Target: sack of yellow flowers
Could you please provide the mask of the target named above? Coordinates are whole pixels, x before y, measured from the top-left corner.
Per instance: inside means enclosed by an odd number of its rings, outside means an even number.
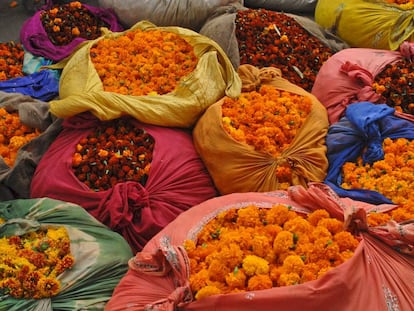
[[[55,310],[104,310],[105,305],[110,298],[115,287],[128,269],[127,261],[132,257],[131,249],[122,237],[97,221],[78,205],[46,198],[40,199],[28,199],[12,200],[0,203],[0,310],[16,311]]]
[[[191,127],[207,107],[226,95],[234,97],[240,93],[241,85],[240,80],[225,53],[214,41],[191,30],[174,26],[166,27],[157,27],[148,21],[142,21],[123,32],[108,32],[98,39],[89,41],[81,46],[68,58],[52,68],[63,68],[60,83],[59,99],[50,102],[50,112],[60,118],[66,118],[88,110],[101,120],[111,120],[127,114],[144,123],[164,126]]]
[[[412,247],[414,240],[414,223],[398,223],[391,221],[385,226],[372,228],[367,225],[366,219],[369,212],[374,210],[378,213],[395,207],[391,205],[376,206],[348,199],[340,199],[326,184],[313,184],[307,189],[301,186],[293,186],[287,191],[277,191],[265,193],[241,193],[226,195],[209,200],[183,213],[152,239],[129,263],[130,269],[120,282],[107,306],[107,311],[130,310],[207,310],[239,310],[246,311],[257,310],[272,311],[313,310],[332,311],[333,305],[335,310],[343,311],[352,310],[361,311],[366,310],[366,305],[361,303],[360,296],[369,301],[371,310],[410,310],[413,301],[411,279],[407,275],[412,273],[414,262]]]
[[[341,38],[352,47],[384,49],[387,50],[397,50],[402,42],[407,41],[413,41],[414,37],[414,6],[412,0],[321,0],[317,2],[315,13],[315,21],[323,27],[330,30]]]
[[[30,197],[30,185],[34,171],[41,158],[60,130],[60,121],[52,118],[49,112],[49,107],[48,103],[33,98],[19,93],[9,93],[0,91],[0,198],[1,201]]]
[[[314,96],[283,78],[278,69],[271,67],[259,69],[250,65],[240,65],[239,72],[243,85],[242,93],[238,99],[225,97],[207,109],[196,125],[193,131],[194,144],[221,194],[237,192],[258,192],[285,189],[291,185],[306,185],[311,181],[322,181],[325,177],[328,164],[326,156],[325,136],[328,129],[328,122],[326,110]]]

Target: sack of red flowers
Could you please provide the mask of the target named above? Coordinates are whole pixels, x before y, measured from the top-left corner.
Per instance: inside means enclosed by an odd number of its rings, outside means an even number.
[[[95,40],[90,40],[64,61],[55,66],[63,68],[60,83],[60,99],[50,101],[50,112],[60,118],[70,117],[83,112],[90,111],[101,120],[111,120],[127,114],[144,123],[173,127],[191,127],[205,110],[209,106],[225,95],[235,97],[239,95],[241,87],[240,80],[225,53],[214,41],[191,30],[175,26],[165,27],[158,27],[147,21],[142,21],[123,32],[109,32]]]
[[[309,17],[264,9],[263,7],[256,9],[249,9],[240,5],[235,4],[230,7],[218,10],[203,26],[200,33],[216,41],[229,56],[233,66],[237,69],[240,64],[249,64],[259,68],[272,66],[281,69],[284,78],[310,92],[317,73],[324,62],[338,50],[348,47],[342,40],[317,24],[314,20]]]
[[[328,128],[328,121],[325,108],[314,96],[283,78],[279,69],[272,67],[259,69],[250,65],[241,65],[238,72],[243,84],[241,96],[237,99],[226,97],[209,107],[197,123],[193,131],[194,144],[205,164],[217,188],[222,195],[237,192],[258,192],[285,189],[291,185],[306,185],[311,181],[321,181],[325,178],[328,165],[326,154],[325,138]]]
[[[162,229],[180,213],[193,206],[213,197],[217,194],[210,177],[193,145],[191,132],[187,130],[143,124],[130,117],[124,117],[109,121],[101,121],[88,112],[65,120],[62,131],[44,155],[36,169],[31,185],[31,198],[48,197],[78,204],[100,221],[119,233],[127,240],[134,251],[139,251],[152,236]]]
[[[30,185],[34,171],[41,158],[44,154],[61,129],[60,124],[60,120],[54,120],[49,113],[49,107],[48,103],[17,93],[0,92],[0,182],[1,186],[0,197],[0,201],[30,197]]]
[[[394,51],[364,48],[345,49],[338,52],[323,64],[315,80],[311,93],[316,96],[327,109],[330,124],[337,122],[344,114],[347,104],[366,101],[382,104],[386,104],[396,109],[397,116],[414,120],[414,95],[412,88],[414,84],[413,66],[414,54],[414,43],[404,42],[398,51]]]
[[[95,39],[101,36],[103,27],[114,31],[122,31],[123,27],[119,23],[115,12],[111,9],[95,7],[75,1],[65,4],[53,4],[53,1],[47,1],[47,4],[25,21],[20,30],[20,41],[26,50],[37,56],[41,56],[56,62],[68,57],[82,42]]]
[[[23,199],[0,202],[0,310],[18,311],[51,310],[103,310],[115,287],[128,269],[128,261],[132,255],[129,246],[122,237],[97,221],[78,205],[46,198],[39,199]]]
[[[130,269],[120,282],[106,307],[106,311],[129,310],[267,310],[306,310],[332,310],[333,305],[337,311],[355,310],[360,311],[366,310],[365,300],[370,301],[370,307],[374,310],[409,310],[414,302],[409,275],[414,267],[413,246],[413,223],[397,223],[393,220],[381,227],[370,228],[366,222],[370,212],[380,213],[393,208],[393,205],[375,206],[349,199],[341,199],[324,184],[311,184],[307,190],[301,186],[295,186],[286,191],[259,193],[230,194],[209,200],[181,214],[147,244],[143,250],[130,260]]]

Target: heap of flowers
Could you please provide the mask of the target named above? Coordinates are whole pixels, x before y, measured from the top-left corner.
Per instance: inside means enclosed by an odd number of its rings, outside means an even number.
[[[0,42],[0,81],[3,81],[23,76],[23,70],[24,50],[21,44],[12,41],[8,42]]]
[[[312,35],[306,30],[293,18],[283,13],[262,9],[238,10],[235,21],[235,32],[238,43],[241,64],[250,64],[259,68],[272,66],[279,68],[282,72],[284,78],[310,92],[314,83],[316,76],[324,62],[333,55],[333,51],[322,43],[319,39]]]
[[[27,233],[21,236],[13,236],[0,238],[0,296],[9,295],[14,298],[37,299],[47,298],[55,296],[59,293],[61,284],[58,278],[63,272],[71,268],[74,264],[74,258],[70,251],[70,240],[66,229],[63,227],[54,228],[50,227]],[[0,223],[5,222],[1,218]]]
[[[318,279],[331,269],[336,267],[352,257],[360,242],[349,232],[344,230],[343,222],[331,217],[326,210],[320,209],[306,215],[296,212],[290,207],[280,204],[274,205],[270,208],[263,208],[253,204],[242,208],[231,208],[219,214],[205,225],[197,235],[196,241],[190,240],[185,240],[184,245],[188,255],[190,264],[190,287],[197,300],[213,295],[266,289],[299,284]]]
[[[31,128],[21,123],[18,113],[17,111],[9,112],[4,108],[0,108],[0,155],[3,159],[6,164],[11,167],[14,165],[19,149],[24,145],[34,138],[40,135],[40,131],[37,129]]]
[[[90,57],[101,80],[105,91],[134,96],[157,94],[162,95],[173,91],[181,79],[191,73],[196,67],[198,60],[193,48],[187,41],[178,34],[158,29],[152,29],[144,31],[140,29],[135,29],[115,38],[105,38],[98,41],[90,50]]]
[[[347,162],[343,165],[342,170],[343,179],[341,186],[345,189],[366,189],[379,192],[380,193],[399,206],[388,213],[370,213],[368,216],[368,224],[372,226],[382,225],[392,219],[398,222],[414,219],[414,194],[411,190],[414,185],[414,142],[403,138],[394,139],[386,138],[383,143],[384,159],[371,163],[364,163],[361,156],[354,162]]]
[[[281,91],[274,87],[269,85],[262,85],[258,91],[244,92],[236,99],[225,97],[222,106],[222,124],[227,133],[239,142],[245,143],[253,147],[256,151],[271,155],[276,158],[290,146],[298,131],[302,126],[310,112],[312,107],[312,103],[309,97],[295,94],[285,91]],[[291,168],[287,165],[279,165],[276,169],[276,175],[279,181],[282,189],[284,189],[291,185]]]
[[[388,65],[374,78],[373,88],[375,92],[382,95],[384,101],[387,105],[396,109],[396,111],[402,112],[410,114],[414,114],[414,65],[409,59],[403,59],[399,61]]]
[[[72,166],[75,176],[83,183],[96,192],[106,190],[113,187],[117,183],[128,181],[135,181],[145,185],[149,174],[155,141],[147,132],[140,128],[138,128],[126,119],[121,118],[114,120],[104,122],[85,138],[79,140],[72,158]]]
[[[74,1],[67,4],[54,5],[53,8],[42,11],[40,15],[40,19],[50,41],[57,46],[63,46],[68,44],[78,37],[89,40],[93,40],[101,36],[101,27],[110,27],[98,17],[94,15],[78,1]]]

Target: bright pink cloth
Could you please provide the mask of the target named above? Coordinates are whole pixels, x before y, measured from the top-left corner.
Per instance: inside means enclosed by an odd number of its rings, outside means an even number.
[[[98,192],[91,191],[88,187],[77,179],[72,170],[72,156],[80,139],[87,136],[100,121],[90,114],[86,113],[65,121],[64,128],[41,159],[33,177],[31,187],[31,198],[48,197],[77,204],[83,207],[97,219],[122,235],[129,243],[132,249],[136,252],[140,250],[152,236],[162,229],[179,214],[189,208],[217,195],[216,190],[209,175],[194,148],[191,133],[187,130],[149,125],[145,125],[135,120],[131,122],[147,131],[155,139],[155,144],[149,177],[144,188],[140,183],[132,181],[117,184],[109,190]]]
[[[378,239],[379,235],[366,226],[366,212],[375,209],[382,212],[396,206],[389,205],[374,206],[367,203],[338,198],[325,184],[311,184],[308,189],[298,186],[291,187],[288,192],[280,191],[265,193],[247,193],[231,194],[211,199],[182,213],[172,222],[149,241],[142,251],[130,260],[130,269],[115,289],[112,297],[106,306],[106,311],[137,310],[148,310],[171,311],[175,310],[198,311],[249,311],[253,310],[270,311],[274,310],[283,311],[307,310],[312,311],[359,311],[374,310],[378,311],[399,310],[411,310],[414,303],[412,292],[412,278],[414,266],[414,257],[398,252]],[[271,289],[212,296],[196,301],[192,298],[188,283],[189,265],[181,246],[185,239],[194,239],[198,231],[206,222],[224,208],[229,207],[245,206],[254,202],[263,206],[281,203],[306,213],[317,208],[325,208],[331,213],[338,216],[361,237],[361,242],[353,256],[343,264],[329,271],[319,279],[294,286],[276,287]],[[395,243],[399,241],[400,245],[412,246],[414,242],[414,228],[401,224],[404,235],[395,235],[395,231],[382,228],[382,238],[387,237]]]

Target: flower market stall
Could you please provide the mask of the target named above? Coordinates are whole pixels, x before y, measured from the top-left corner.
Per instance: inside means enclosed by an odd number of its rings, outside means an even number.
[[[0,310],[179,311],[221,310],[342,311],[412,311],[414,303],[414,201],[412,196],[414,160],[414,46],[412,27],[413,0],[276,1],[220,0],[165,1],[69,0],[21,0],[0,4]],[[17,40],[3,40],[11,25],[16,25]]]

